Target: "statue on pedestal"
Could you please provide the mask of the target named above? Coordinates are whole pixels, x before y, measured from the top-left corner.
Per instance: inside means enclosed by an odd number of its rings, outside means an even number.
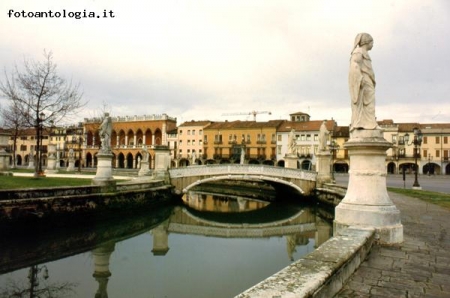
[[[350,131],[357,129],[375,129],[378,127],[375,115],[375,87],[376,83],[371,61],[368,51],[373,48],[373,38],[367,33],[361,33],[356,36],[354,44],[354,48],[351,54],[349,74],[349,86],[351,98],[351,104],[352,114],[350,127]]]
[[[108,113],[104,113],[104,118],[99,128],[100,132],[101,143],[101,147],[100,151],[103,153],[111,153],[111,143],[112,123],[111,118]]]
[[[295,129],[292,129],[290,133],[289,132],[288,141],[288,154],[293,155],[297,154],[296,153],[296,146],[295,133]]]
[[[326,120],[324,120],[321,125],[319,133],[319,151],[322,152],[327,150],[327,144],[329,132],[326,126]]]

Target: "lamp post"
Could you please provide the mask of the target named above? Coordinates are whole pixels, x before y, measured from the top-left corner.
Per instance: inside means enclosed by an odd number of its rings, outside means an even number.
[[[37,140],[36,157],[36,161],[34,177],[36,178],[42,175],[42,141],[43,135],[42,137],[43,131],[43,122],[45,118],[45,115],[42,111],[37,118],[36,120]]]
[[[333,139],[330,143],[329,148],[331,155],[331,162],[330,167],[332,180],[333,182],[335,181],[334,172],[334,159],[337,153],[338,152],[339,152],[340,147]]]
[[[408,132],[405,136],[405,141],[408,146],[413,144],[414,146],[415,169],[415,180],[413,185],[413,189],[421,189],[420,185],[418,181],[418,164],[417,160],[420,154],[419,155],[420,148],[422,141],[422,133],[420,129],[416,128],[414,128],[414,138],[412,142],[408,144],[409,140],[409,136]]]

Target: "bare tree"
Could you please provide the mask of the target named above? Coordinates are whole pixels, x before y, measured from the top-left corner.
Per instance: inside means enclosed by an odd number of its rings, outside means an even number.
[[[12,151],[13,155],[12,162],[13,169],[16,165],[17,140],[23,130],[27,126],[24,117],[20,114],[20,110],[14,104],[14,102],[10,102],[9,107],[0,110],[0,114],[2,118],[2,124],[5,129],[11,132],[11,135],[13,139],[13,144]]]
[[[53,61],[53,53],[44,51],[44,61],[24,60],[24,69],[20,71],[16,64],[14,71],[9,75],[5,72],[5,81],[0,83],[0,92],[16,107],[28,127],[34,127],[36,130],[36,160],[35,177],[41,175],[42,171],[41,154],[42,156],[42,133],[43,127],[52,123],[57,123],[69,115],[74,114],[86,104],[82,100],[82,94],[79,90],[79,85],[73,85],[71,81],[68,82],[57,74],[57,66]]]

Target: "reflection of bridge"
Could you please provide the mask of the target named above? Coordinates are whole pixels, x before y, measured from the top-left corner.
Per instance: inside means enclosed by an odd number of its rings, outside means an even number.
[[[301,239],[315,238],[315,247],[320,245],[331,237],[332,227],[327,221],[316,215],[314,211],[309,208],[304,208],[296,210],[286,217],[282,216],[276,219],[263,223],[243,223],[221,222],[215,220],[211,218],[201,216],[202,212],[195,214],[192,209],[176,207],[170,218],[165,222],[152,230],[153,238],[153,248],[152,252],[155,254],[164,255],[169,251],[169,234],[180,234],[201,235],[209,237],[232,238],[257,238],[286,237],[288,246],[287,251],[291,255],[297,245],[304,243]],[[273,209],[267,213],[272,213]]]
[[[229,238],[254,238],[280,236],[297,233],[314,232],[317,230],[316,225],[316,216],[307,209],[304,209],[288,218],[267,223],[257,223],[253,224],[245,223],[223,223],[201,218],[191,213],[185,208],[179,208],[172,216],[167,230],[172,233],[198,235]]]
[[[230,164],[224,165],[213,165],[193,166],[182,168],[175,168],[169,169],[171,183],[175,188],[178,193],[186,192],[191,188],[197,185],[208,182],[213,182],[221,180],[236,180],[259,181],[263,181],[272,185],[277,189],[285,188],[292,189],[303,195],[310,195],[314,189],[316,184],[316,179],[317,173],[309,171],[270,166],[249,164],[250,165]]]

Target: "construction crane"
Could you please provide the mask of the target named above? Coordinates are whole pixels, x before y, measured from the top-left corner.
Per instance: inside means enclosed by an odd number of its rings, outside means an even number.
[[[253,115],[253,120],[256,121],[256,115],[259,114],[266,114],[271,115],[271,112],[269,111],[250,111],[252,112],[232,113],[226,113],[221,115],[224,116],[230,116],[247,115]]]

